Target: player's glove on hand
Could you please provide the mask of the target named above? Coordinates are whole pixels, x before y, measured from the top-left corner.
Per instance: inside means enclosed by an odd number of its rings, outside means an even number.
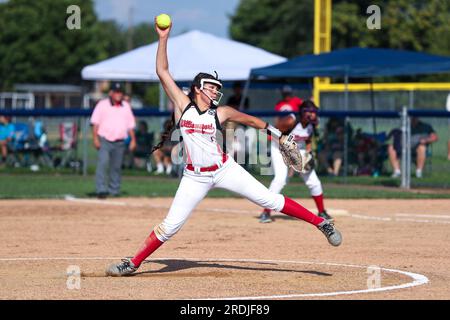
[[[299,150],[296,143],[295,143],[293,135],[283,135],[280,139],[279,146],[280,152],[286,165],[293,168],[296,172],[304,173],[308,172],[306,165],[312,160],[312,155],[304,150]]]
[[[315,160],[313,155],[312,152],[308,152],[307,154],[309,158],[309,162],[308,159],[305,165],[305,172],[309,172],[313,170],[315,167]]]

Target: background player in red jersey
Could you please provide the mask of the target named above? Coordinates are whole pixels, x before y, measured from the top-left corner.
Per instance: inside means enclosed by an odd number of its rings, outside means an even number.
[[[288,85],[286,85],[282,87],[281,92],[283,98],[275,105],[275,111],[288,111],[296,113],[299,112],[300,105],[301,105],[303,101],[299,97],[295,96],[294,96],[292,87]]]
[[[311,152],[311,145],[312,139],[318,120],[317,114],[318,108],[311,100],[305,100],[301,105],[298,114],[298,122],[294,113],[288,115],[277,119],[275,123],[277,127],[281,130],[283,134],[289,134],[294,135],[294,140],[297,144],[298,148]],[[276,141],[272,141],[271,148],[271,159],[274,172],[274,177],[270,185],[269,190],[276,193],[280,193],[288,181],[289,175],[289,169],[286,165],[283,160]],[[326,211],[324,206],[322,185],[314,169],[312,167],[308,172],[300,174],[309,190],[311,195],[315,202],[318,210],[318,215],[323,218],[332,221],[333,219]],[[266,208],[261,214],[259,218],[261,223],[267,223],[272,222],[271,213],[270,209]]]

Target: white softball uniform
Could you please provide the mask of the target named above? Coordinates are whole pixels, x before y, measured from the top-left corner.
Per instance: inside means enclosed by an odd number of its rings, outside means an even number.
[[[179,120],[177,127],[180,130],[183,141],[184,155],[187,164],[191,164],[195,167],[209,167],[216,164],[221,164],[223,159],[223,152],[216,139],[217,128],[221,129],[217,116],[217,110],[213,108],[207,110],[203,112],[194,104],[190,103],[184,111]]]
[[[155,227],[155,234],[159,240],[163,242],[169,240],[183,226],[198,203],[207,195],[208,191],[214,188],[222,188],[236,193],[265,208],[280,211],[284,206],[284,197],[280,194],[271,192],[261,183],[222,151],[216,140],[216,132],[221,129],[217,114],[217,109],[212,108],[202,113],[194,103],[190,103],[186,108],[181,116],[177,126],[180,130],[183,141],[187,165],[183,172],[183,176],[167,216],[162,223]],[[203,169],[217,165],[217,169],[209,171]]]
[[[279,150],[278,142],[272,140],[271,147],[271,161],[274,172],[274,177],[270,185],[269,190],[275,193],[280,193],[288,181],[288,168],[284,162],[281,154]],[[305,149],[307,140],[313,135],[313,127],[310,123],[305,129],[299,122],[290,133],[294,135],[294,139],[300,149]],[[312,196],[317,196],[323,193],[322,185],[314,169],[309,172],[304,174],[300,174]]]

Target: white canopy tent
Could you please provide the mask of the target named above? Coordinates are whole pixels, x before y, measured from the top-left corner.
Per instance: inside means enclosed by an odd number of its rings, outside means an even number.
[[[275,64],[286,61],[286,58],[268,52],[262,49],[246,44],[198,31],[191,31],[168,39],[168,55],[171,74],[176,81],[191,81],[197,73],[202,72],[212,73],[216,70],[220,79],[225,81],[234,80],[247,80],[251,69]],[[155,60],[158,43],[156,42],[149,45],[143,46],[109,59],[84,67],[82,71],[82,78],[86,80],[111,80],[148,82],[159,81],[155,68]]]
[[[191,31],[178,36],[170,37],[168,41],[168,54],[170,71],[175,80],[180,82],[191,81],[197,73],[202,72],[212,73],[216,70],[220,79],[224,81],[243,80],[248,80],[251,69],[286,62],[286,58],[268,52],[259,48],[199,31]],[[143,82],[159,82],[156,72],[156,55],[158,43],[156,42],[149,45],[143,46],[109,59],[82,68],[82,79],[87,80],[109,80]],[[160,84],[160,110],[165,110],[165,95]],[[86,176],[87,169],[86,164],[82,170]],[[85,151],[84,159],[87,164],[87,151]],[[86,132],[89,125],[86,121]]]

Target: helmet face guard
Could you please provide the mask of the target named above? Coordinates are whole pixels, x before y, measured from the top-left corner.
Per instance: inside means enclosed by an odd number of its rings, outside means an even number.
[[[317,116],[318,108],[313,106],[305,106],[301,108],[300,112],[301,118],[302,120],[306,118],[307,122],[315,126],[318,124],[318,118]],[[313,117],[307,116],[306,113],[313,113],[314,115]]]
[[[195,86],[204,94],[210,99],[212,105],[217,106],[222,98],[223,94],[220,90],[223,86],[221,81],[219,80],[217,72],[215,72],[215,76],[207,73],[200,73],[196,75],[191,86],[191,92],[193,92]],[[211,89],[204,86],[209,83],[217,87],[217,89]],[[214,99],[211,95],[212,92],[215,96]]]
[[[211,101],[217,107],[223,95],[222,91],[218,91],[222,88],[222,84],[219,80],[213,79],[204,78],[200,80],[200,89]],[[219,90],[215,89],[205,88],[204,84],[208,84],[206,83],[212,84],[218,87]],[[208,91],[212,92],[215,94],[215,98],[212,98],[208,93]]]

